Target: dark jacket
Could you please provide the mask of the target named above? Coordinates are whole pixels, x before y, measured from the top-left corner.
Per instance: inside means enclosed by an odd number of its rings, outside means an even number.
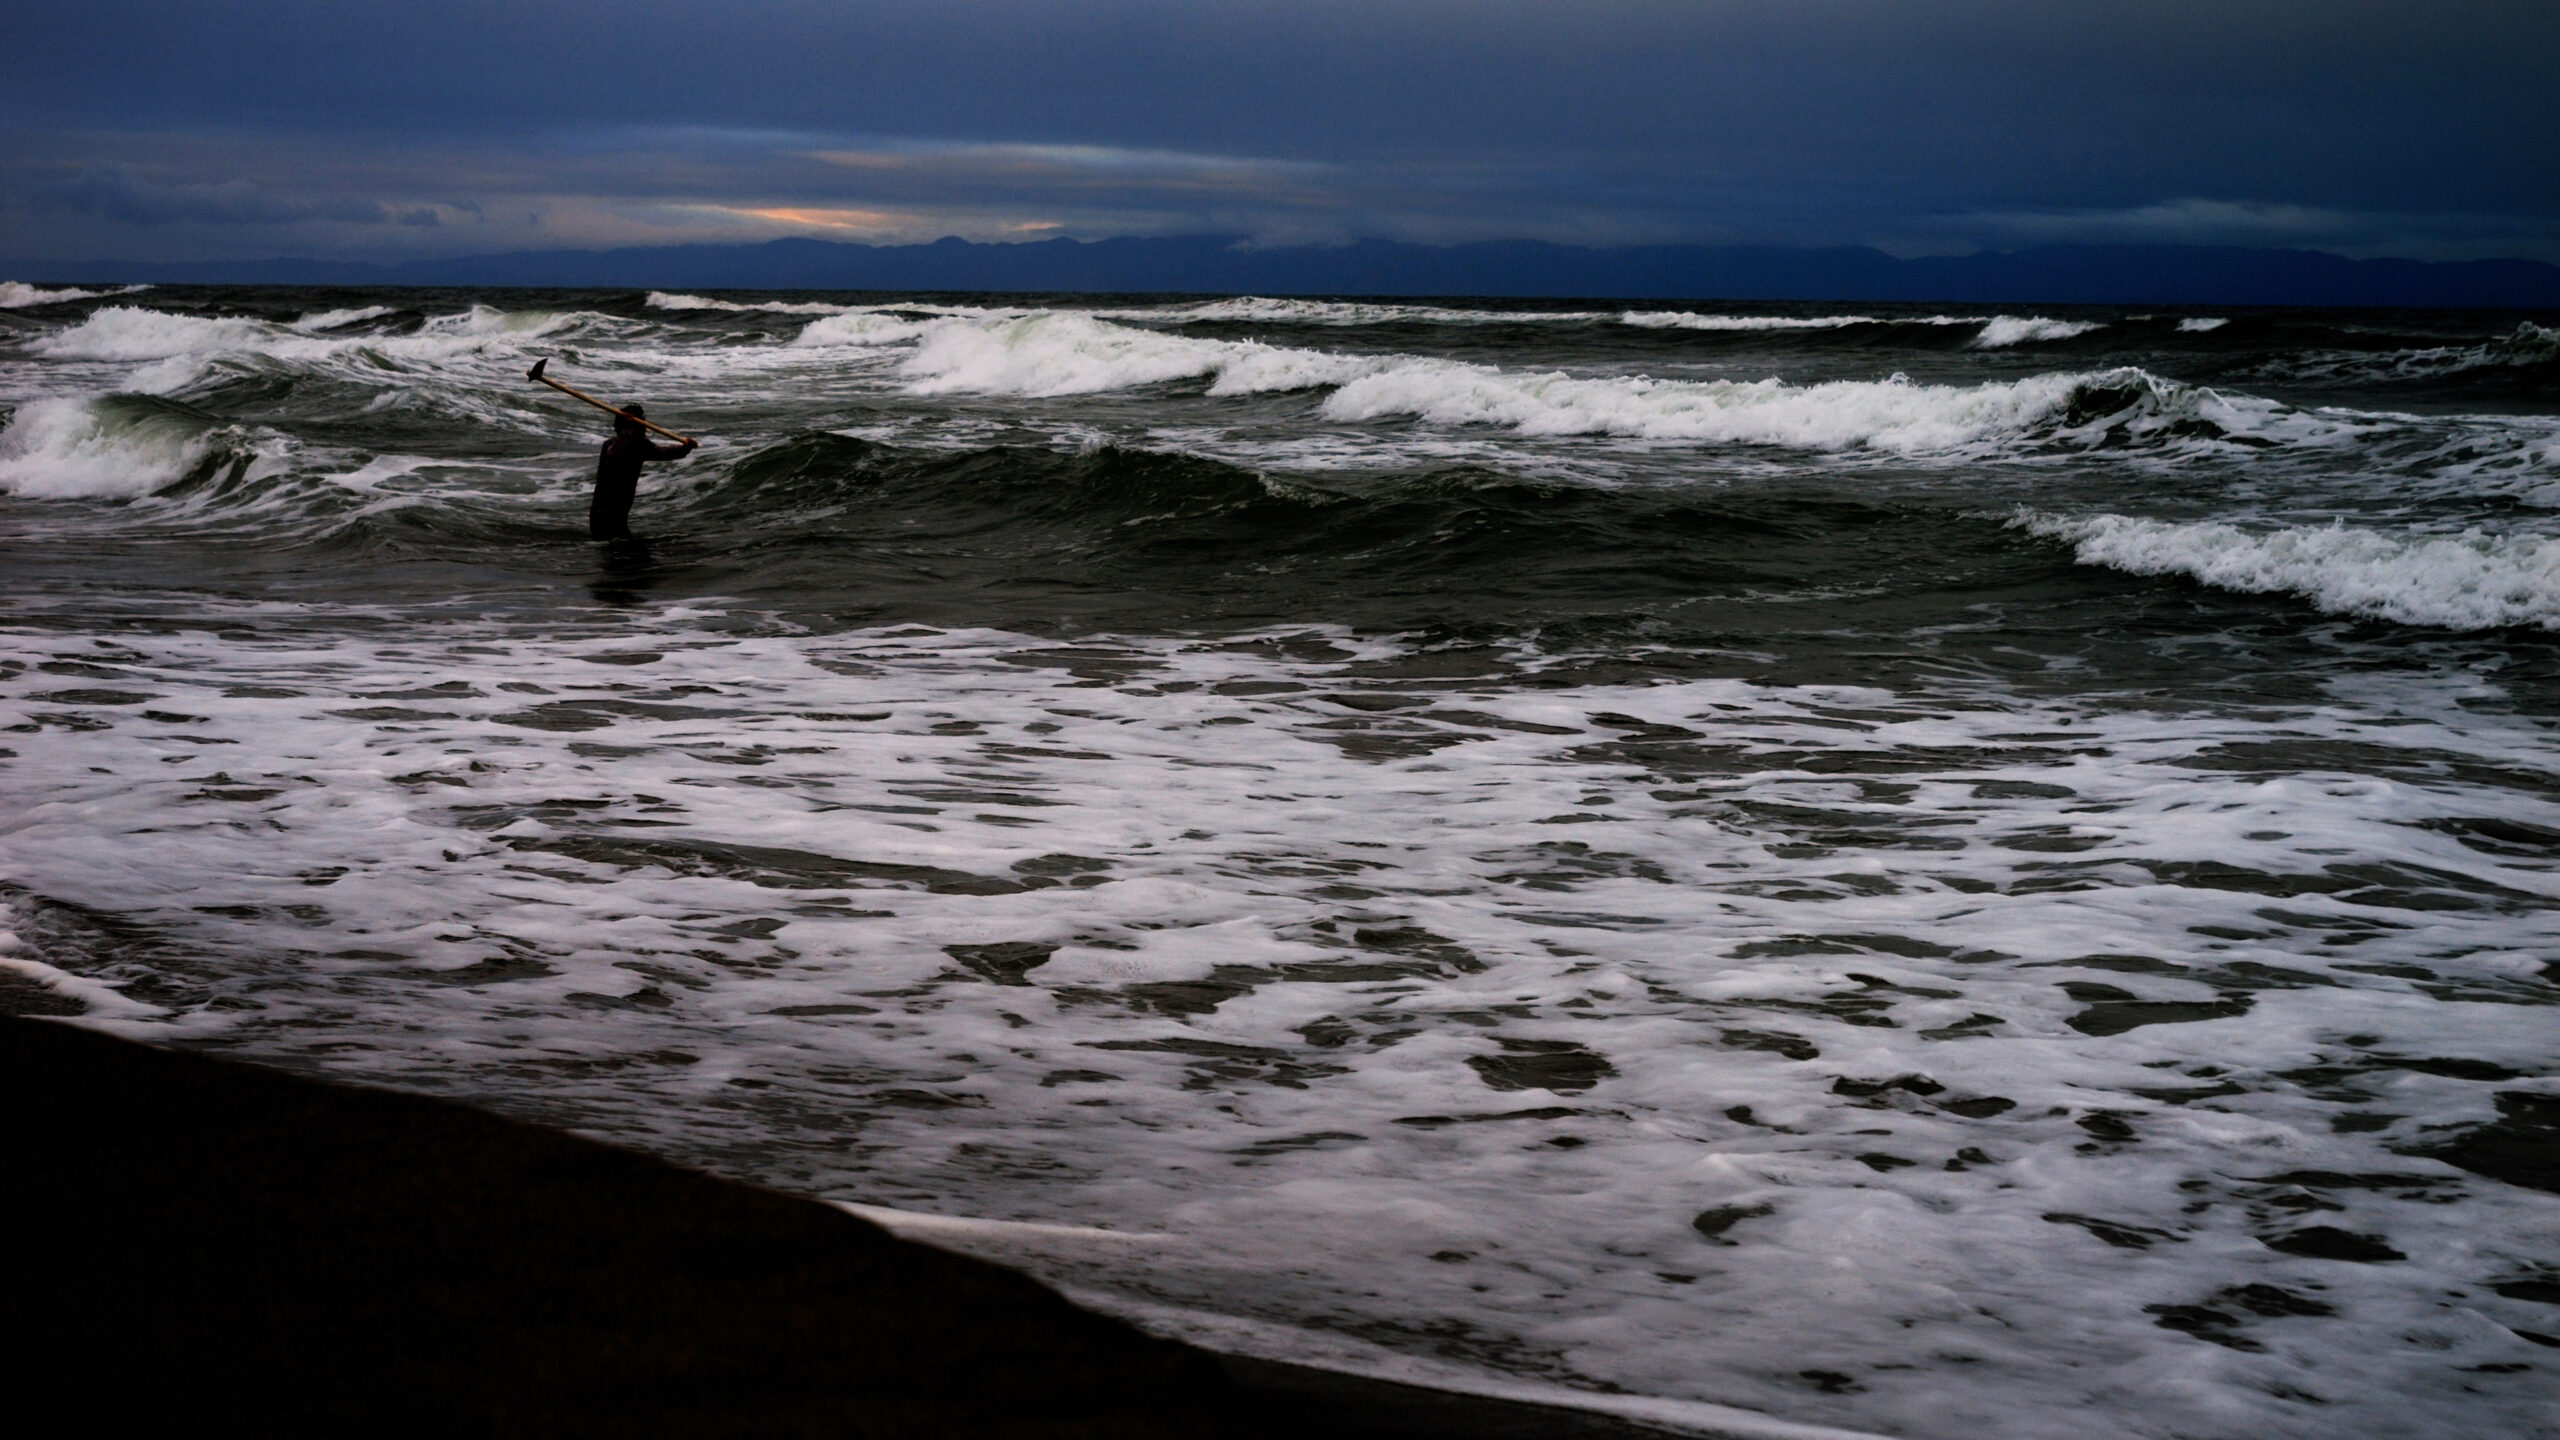
[[[648,461],[679,458],[690,452],[688,446],[656,444],[638,431],[619,431],[602,446],[589,516],[590,536],[601,540],[628,537],[628,516],[635,497],[641,466]]]

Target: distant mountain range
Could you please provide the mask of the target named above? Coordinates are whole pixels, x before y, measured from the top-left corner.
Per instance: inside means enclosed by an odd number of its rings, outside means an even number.
[[[409,286],[1440,296],[2215,305],[2560,308],[2560,266],[2522,259],[2451,262],[2348,258],[2312,251],[2186,246],[2063,246],[1902,260],[1870,248],[1654,246],[1591,248],[1516,240],[1443,247],[1374,240],[1333,247],[1254,248],[1232,236],[980,244],[949,237],[926,245],[876,246],[792,238],[756,244],[529,252],[375,265],[313,259],[172,263],[47,260],[0,262],[0,277],[43,283],[172,283]]]

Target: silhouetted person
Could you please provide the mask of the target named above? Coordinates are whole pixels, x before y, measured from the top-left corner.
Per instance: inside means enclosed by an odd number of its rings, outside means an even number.
[[[690,438],[674,445],[656,445],[638,422],[646,413],[637,403],[626,406],[616,418],[614,434],[602,447],[589,514],[590,538],[601,540],[629,538],[628,520],[642,466],[646,461],[682,458],[697,446]]]

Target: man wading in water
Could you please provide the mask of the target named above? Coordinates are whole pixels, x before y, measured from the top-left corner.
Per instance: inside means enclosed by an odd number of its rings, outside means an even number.
[[[603,444],[588,518],[591,538],[598,540],[629,539],[628,516],[633,503],[642,465],[649,460],[677,459],[690,454],[698,442],[688,438],[674,445],[660,445],[650,440],[640,421],[645,415],[644,407],[634,402],[617,413],[613,436]]]

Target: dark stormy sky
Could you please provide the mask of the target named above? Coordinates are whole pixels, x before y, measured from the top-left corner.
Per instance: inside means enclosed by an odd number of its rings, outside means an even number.
[[[1906,256],[2063,241],[2240,242],[2434,258],[2560,257],[2560,3],[2550,0],[963,0],[86,0],[17,9],[0,57],[0,256],[176,260],[296,254],[369,258],[811,235],[877,241],[1220,232],[1276,243],[1349,239],[1868,243]]]

